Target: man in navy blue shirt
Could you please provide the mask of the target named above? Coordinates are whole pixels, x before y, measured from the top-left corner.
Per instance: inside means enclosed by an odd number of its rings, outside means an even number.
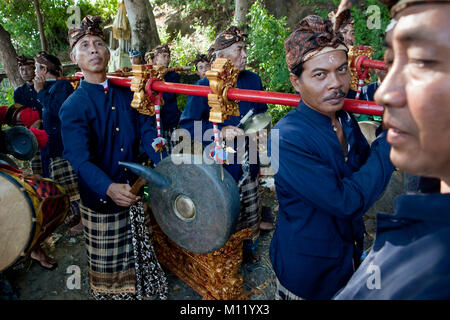
[[[255,262],[257,258],[255,254],[256,241],[258,237],[261,218],[261,209],[258,194],[258,184],[259,165],[255,163],[249,163],[248,159],[238,163],[237,155],[238,154],[230,154],[226,156],[235,158],[224,166],[239,185],[241,197],[241,214],[238,221],[237,230],[250,228],[254,231],[250,240],[244,242],[244,257],[246,261]],[[236,87],[242,89],[263,90],[261,79],[258,75],[245,69],[247,64],[247,59],[245,39],[247,35],[234,25],[218,35],[212,47],[214,52],[214,58],[228,58],[240,72],[238,78]],[[211,140],[207,136],[203,142],[204,133],[213,127],[209,119],[210,108],[206,97],[188,96],[187,103],[180,120],[180,127],[189,131],[191,137],[199,139],[205,147],[211,147]],[[237,127],[240,119],[253,109],[255,114],[266,112],[268,106],[264,103],[259,103],[240,101],[239,106],[240,117],[232,116],[221,124],[218,124],[221,136],[228,141],[233,141],[244,134],[243,130]],[[209,80],[205,77],[197,82],[198,85],[209,86]],[[195,122],[199,125],[201,133],[198,138],[194,132]],[[209,153],[208,148],[204,151]]]
[[[110,55],[100,23],[100,17],[86,16],[79,27],[69,30],[69,41],[72,49],[71,58],[81,69],[84,77],[79,87],[64,103],[59,113],[62,124],[62,136],[64,147],[64,156],[71,164],[78,175],[81,200],[80,206],[88,255],[89,276],[92,293],[95,299],[134,299],[136,295],[136,279],[135,256],[132,241],[129,207],[138,201],[139,197],[130,192],[131,188],[137,177],[125,168],[118,165],[120,161],[133,162],[137,160],[141,142],[149,158],[157,164],[160,158],[151,145],[157,134],[153,118],[138,113],[131,105],[133,94],[131,89],[114,85],[107,80],[106,70]]]
[[[347,49],[343,42],[342,35],[333,33],[331,22],[318,16],[308,16],[301,21],[298,27],[285,42],[286,58],[292,84],[302,97],[298,107],[287,114],[272,130],[270,146],[271,164],[275,171],[275,184],[279,207],[278,222],[271,242],[270,256],[278,282],[277,299],[329,299],[346,283],[358,266],[363,248],[364,229],[363,215],[379,197],[387,185],[394,169],[389,159],[389,149],[384,132],[369,146],[352,115],[342,110],[345,96],[349,88],[350,75],[348,70]]]
[[[450,64],[448,60],[450,53],[450,1],[424,1],[402,0],[388,2],[393,19],[389,27],[385,57],[389,72],[375,95],[376,102],[385,107],[383,122],[388,129],[387,140],[391,146],[390,158],[396,166],[408,173],[423,176],[441,179],[440,193],[428,194],[413,194],[401,195],[394,200],[395,214],[377,214],[377,233],[373,247],[363,263],[347,284],[335,298],[342,299],[450,299],[450,128]]]

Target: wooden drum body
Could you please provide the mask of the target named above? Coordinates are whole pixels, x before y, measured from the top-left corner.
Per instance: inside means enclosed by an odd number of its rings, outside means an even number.
[[[22,261],[29,256],[33,248],[51,234],[64,220],[69,209],[69,198],[65,193],[64,189],[50,179],[38,178],[29,176],[18,170],[6,165],[0,165],[0,271]]]

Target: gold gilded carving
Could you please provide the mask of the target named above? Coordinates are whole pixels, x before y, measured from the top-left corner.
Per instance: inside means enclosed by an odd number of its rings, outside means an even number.
[[[158,66],[154,65],[151,69],[148,68],[144,65],[133,65],[132,68],[133,77],[131,81],[130,89],[134,92],[133,99],[131,103],[131,106],[141,113],[147,115],[153,116],[155,112],[154,104],[145,91],[145,87],[149,79],[154,78],[163,81],[167,69],[163,66]],[[163,105],[163,102],[161,98],[161,105]],[[157,92],[152,94],[156,96]]]
[[[211,253],[205,254],[195,254],[179,247],[164,234],[154,219],[152,214],[151,219],[153,238],[153,244],[159,262],[169,269],[173,273],[202,296],[203,300],[240,300],[249,299],[248,293],[243,290],[243,277],[238,272],[243,260],[242,253],[242,248],[243,240],[249,238],[252,233],[251,229],[245,229],[233,234],[223,247]]]
[[[231,116],[240,116],[239,110],[238,101],[229,101],[227,98],[227,92],[229,88],[233,88],[236,86],[239,70],[234,66],[230,60],[222,58],[217,58],[213,64],[210,70],[205,73],[209,81],[212,93],[208,94],[208,103],[211,108],[209,121],[217,123],[222,123]]]
[[[349,46],[348,59],[348,64],[350,72],[351,77],[350,84],[350,89],[356,91],[358,87],[359,78],[357,70],[357,66],[358,58],[365,55],[369,58],[367,59],[372,59],[373,48],[369,46]],[[364,84],[369,84],[371,81],[371,71],[369,71],[364,79]],[[365,68],[361,66],[361,73],[363,73]]]

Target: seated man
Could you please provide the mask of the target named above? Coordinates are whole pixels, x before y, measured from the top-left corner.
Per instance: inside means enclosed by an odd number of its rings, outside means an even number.
[[[163,93],[164,104],[161,108],[161,119],[162,133],[167,142],[168,151],[169,155],[175,144],[171,139],[172,133],[177,127],[182,112],[178,109],[177,100],[177,95],[174,93]],[[159,65],[168,68],[171,60],[170,51],[170,47],[166,44],[158,46],[152,50],[150,57],[153,65]],[[174,83],[180,83],[180,77],[178,73],[170,70],[164,77],[164,81]]]
[[[248,165],[248,160],[244,161],[247,165],[239,164],[236,158],[232,163],[223,167],[230,173],[238,184],[241,196],[241,213],[238,222],[237,231],[247,228],[253,229],[253,233],[251,237],[251,241],[244,242],[244,256],[247,261],[256,262],[255,247],[255,242],[259,235],[259,228],[261,217],[258,190],[259,183],[258,181],[259,165],[254,163]],[[254,73],[245,69],[247,62],[246,46],[244,41],[247,35],[241,30],[233,26],[220,34],[216,39],[213,45],[214,55],[217,58],[226,58],[232,61],[233,65],[240,70],[236,87],[242,89],[263,90],[260,77]],[[200,123],[202,132],[201,140],[206,130],[212,129],[212,124],[209,120],[209,114],[210,108],[208,104],[208,97],[189,96],[180,120],[180,127],[189,131],[192,137],[194,137],[194,122]],[[253,108],[255,114],[267,111],[267,104],[241,101],[239,105],[240,117],[231,117],[222,124],[219,124],[220,134],[228,141],[233,141],[236,137],[244,134],[243,130],[236,127],[242,117]],[[205,77],[197,82],[198,85],[209,86],[209,80]],[[210,141],[201,141],[206,146],[210,144]]]
[[[317,16],[308,16],[302,20],[298,27],[285,42],[286,61],[290,71],[290,81],[302,98],[297,108],[291,111],[277,123],[271,133],[270,151],[272,167],[278,169],[274,177],[279,206],[278,221],[271,243],[270,256],[278,282],[277,299],[329,299],[346,283],[358,266],[362,254],[365,229],[363,215],[379,197],[387,185],[394,169],[389,159],[389,146],[384,132],[369,146],[352,115],[342,110],[345,96],[349,88],[350,75],[348,70],[347,49],[343,42],[342,35],[333,33],[331,21]]]
[[[385,107],[383,118],[384,125],[388,128],[387,140],[391,145],[390,158],[395,165],[406,172],[417,175],[441,179],[440,194],[409,194],[398,196],[394,202],[395,214],[377,214],[377,232],[373,247],[361,266],[335,299],[450,299],[450,146],[448,142],[450,138],[450,66],[448,59],[450,52],[450,1],[432,1],[396,0],[388,2],[393,20],[386,38],[387,46],[385,57],[389,70],[375,96],[377,104]]]
[[[106,70],[110,56],[100,24],[100,17],[86,16],[79,27],[69,30],[69,42],[72,49],[71,58],[82,70],[84,77],[79,87],[64,103],[59,114],[62,124],[62,135],[64,146],[64,157],[69,160],[78,176],[81,201],[80,205],[88,256],[89,277],[91,289],[95,299],[135,299],[137,294],[136,256],[133,248],[129,207],[140,199],[130,191],[132,183],[138,178],[125,168],[119,166],[119,161],[136,162],[141,141],[150,159],[157,163],[160,159],[151,146],[156,134],[155,124],[152,117],[142,115],[131,107],[133,92],[128,88],[117,86],[107,81]],[[153,261],[152,265],[145,266],[150,273],[143,276],[144,293],[158,294],[163,298],[167,293],[166,279],[152,251],[148,250],[139,250],[139,255]]]

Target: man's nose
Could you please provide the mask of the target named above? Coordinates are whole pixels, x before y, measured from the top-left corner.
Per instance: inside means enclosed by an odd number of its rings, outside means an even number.
[[[401,107],[406,105],[406,94],[404,88],[404,80],[401,69],[397,68],[391,68],[388,72],[385,78],[382,82],[380,86],[376,91],[375,96],[375,100],[377,104],[386,107]]]

